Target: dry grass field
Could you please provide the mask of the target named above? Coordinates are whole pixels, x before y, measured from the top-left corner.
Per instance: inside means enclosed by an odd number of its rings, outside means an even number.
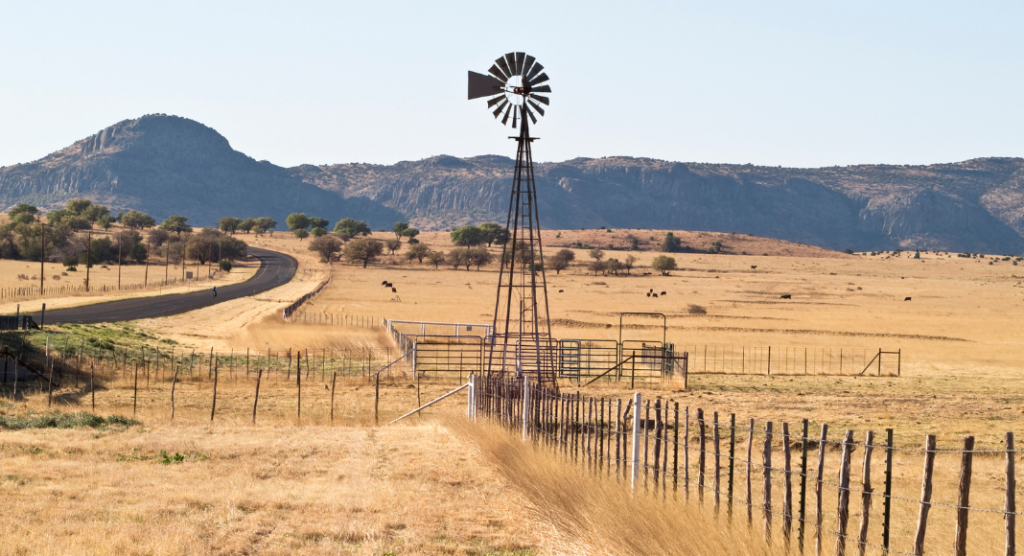
[[[212,383],[204,377],[178,383],[176,419],[169,421],[169,377],[160,375],[139,392],[138,425],[122,428],[0,431],[0,457],[7,474],[0,484],[4,498],[17,501],[0,553],[219,554],[223,553],[398,554],[648,554],[652,553],[761,554],[739,510],[730,525],[691,504],[631,498],[616,482],[597,481],[545,452],[524,447],[495,430],[457,424],[466,400],[460,394],[408,422],[389,428],[373,426],[373,386],[358,378],[339,379],[333,424],[329,422],[329,392],[317,376],[303,383],[302,418],[296,416],[296,386],[273,376],[262,384],[258,424],[251,425],[254,380],[221,375],[216,420],[209,422]],[[605,258],[638,258],[631,275],[595,275],[587,271],[588,249],[576,249],[576,266],[548,276],[553,335],[559,338],[617,339],[620,312],[663,312],[668,322],[667,338],[679,346],[725,346],[902,350],[902,377],[691,374],[687,392],[676,382],[637,385],[646,398],[676,401],[685,406],[777,423],[830,423],[833,440],[850,428],[860,442],[867,430],[895,429],[897,446],[919,447],[926,433],[938,434],[940,448],[956,449],[965,434],[975,434],[982,449],[999,449],[1003,432],[1024,426],[1024,384],[1020,379],[1024,348],[1016,321],[1024,299],[1024,269],[1000,258],[964,258],[945,253],[843,254],[800,245],[727,234],[677,233],[685,243],[701,249],[719,240],[728,254],[675,254],[679,269],[666,276],[648,272],[655,250],[625,252],[633,234],[645,249],[660,242],[664,230],[545,231],[546,253],[581,243],[605,248]],[[280,309],[331,275],[331,284],[302,308],[308,317],[316,314],[490,324],[498,267],[465,271],[388,257],[365,269],[344,263],[322,264],[295,238],[279,233],[260,239],[260,246],[290,253],[301,261],[296,281],[275,290],[182,315],[133,323],[153,336],[200,349],[354,349],[392,346],[381,329],[282,321]],[[381,382],[382,423],[416,407],[416,383],[400,371]],[[979,457],[973,506],[1000,507],[999,456]],[[97,414],[133,414],[129,379],[109,378],[97,394]],[[1000,545],[1001,515],[972,516],[972,554],[995,553]],[[914,498],[920,488],[920,457],[909,451],[896,458],[896,493]],[[951,503],[959,460],[944,454],[937,463],[936,500]],[[948,548],[953,511],[937,507],[928,551],[939,554]],[[46,411],[46,395],[38,392],[5,404],[0,412],[12,415]],[[605,382],[581,389],[585,395],[624,399],[629,384]],[[56,398],[62,412],[89,408],[81,390],[66,388]],[[904,544],[913,524],[913,505],[896,505],[898,540]],[[454,378],[423,380],[424,402],[455,387]],[[446,233],[422,233],[420,239],[434,250],[451,250]],[[631,340],[660,339],[660,329],[633,326],[623,334]],[[164,463],[160,451],[183,454],[182,463]],[[828,470],[835,470],[836,452],[828,452]],[[854,454],[854,474],[860,473],[860,451]],[[397,294],[381,286],[384,279],[395,284]],[[870,533],[877,543],[877,520]]]

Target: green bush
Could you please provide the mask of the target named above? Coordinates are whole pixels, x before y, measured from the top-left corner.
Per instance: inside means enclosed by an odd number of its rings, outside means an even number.
[[[232,268],[232,265],[230,261],[226,259],[222,259],[224,260],[219,261],[218,265],[221,270],[225,272],[230,272]]]

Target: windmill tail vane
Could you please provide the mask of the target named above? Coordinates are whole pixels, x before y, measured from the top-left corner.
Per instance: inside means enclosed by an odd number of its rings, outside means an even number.
[[[551,337],[547,289],[531,145],[536,138],[529,136],[529,123],[535,124],[550,104],[551,87],[543,66],[533,56],[520,52],[513,52],[497,58],[486,74],[470,71],[468,75],[468,100],[487,98],[487,109],[504,125],[519,129],[517,156],[506,225],[510,236],[504,247],[497,288],[492,337],[487,350],[487,376],[529,376],[543,386],[557,389],[557,342]]]

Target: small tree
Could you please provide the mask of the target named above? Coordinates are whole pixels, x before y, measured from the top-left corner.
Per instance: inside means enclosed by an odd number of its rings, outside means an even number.
[[[314,227],[310,230],[310,234],[316,237],[320,237],[326,235],[328,232],[325,227]]]
[[[131,210],[121,215],[120,220],[121,224],[132,230],[142,229],[154,226],[156,224],[155,219],[145,213],[134,210]]]
[[[23,203],[21,203],[12,208],[8,213],[8,217],[12,223],[21,224],[29,224],[35,221],[36,214],[40,211],[36,206]]]
[[[623,268],[625,269],[628,275],[633,267],[636,261],[636,257],[632,255],[628,255],[622,263]]]
[[[594,248],[589,251],[589,256],[595,260],[599,262],[603,259],[604,255],[604,251],[598,248]]]
[[[309,228],[322,228],[326,230],[329,226],[329,221],[326,219],[318,217],[309,217]]]
[[[668,232],[660,247],[660,251],[672,253],[681,251],[681,241],[672,232]]]
[[[508,240],[510,236],[509,230],[495,223],[484,223],[479,226],[479,228],[483,234],[484,241],[487,243],[489,247],[493,244],[504,245]]]
[[[225,233],[234,234],[239,228],[242,221],[236,217],[229,216],[221,218],[218,222],[218,228]]]
[[[255,219],[251,218],[247,218],[240,221],[237,227],[237,230],[242,231],[249,234],[256,225]]]
[[[467,264],[467,271],[471,262],[467,262],[467,254],[468,248],[463,248],[461,249],[454,249],[449,252],[446,257],[446,262],[452,266],[452,268],[456,270],[463,264]]]
[[[425,245],[421,243],[414,244],[410,244],[405,253],[405,257],[410,260],[415,259],[420,263],[422,263],[424,258],[428,256],[430,252],[429,248]]]
[[[482,247],[471,248],[468,250],[467,257],[472,265],[476,266],[478,271],[483,266],[491,263],[494,257],[488,250],[487,248],[480,246]]]
[[[567,249],[562,249],[555,253],[555,257],[564,259],[568,263],[572,263],[575,259],[575,252],[571,250]]]
[[[410,243],[417,242],[416,237],[420,232],[420,230],[413,228],[408,228],[402,232],[402,237],[407,237]]]
[[[618,272],[624,268],[622,262],[615,258],[610,258],[605,262],[606,268],[604,269],[608,272],[611,272],[616,275],[618,275]]]
[[[664,275],[668,275],[668,272],[677,269],[676,261],[673,257],[669,257],[664,255],[659,255],[653,260],[651,266],[652,269],[660,272]]]
[[[255,224],[261,229],[264,234],[268,232],[272,235],[278,224],[277,220],[265,216],[255,219]]]
[[[384,249],[384,245],[381,241],[370,238],[361,238],[350,242],[344,247],[344,256],[351,262],[361,262],[364,268],[382,254]]]
[[[479,245],[485,241],[483,232],[478,227],[471,225],[466,225],[451,232],[450,235],[452,241],[455,245],[469,247]]]
[[[113,218],[108,214],[104,214],[97,219],[97,225],[104,229],[109,229],[113,222]],[[192,228],[188,227],[189,231]]]
[[[350,238],[360,235],[366,236],[373,232],[366,222],[360,221],[350,218],[345,218],[338,221],[334,229],[335,233],[342,237],[346,235]]]
[[[430,251],[427,256],[428,261],[435,266],[435,269],[438,269],[440,265],[444,263],[446,259],[446,254],[442,251]]]
[[[303,213],[290,213],[286,219],[286,225],[288,229],[294,232],[301,230],[307,230],[310,226],[310,219]]]
[[[160,228],[169,232],[177,234],[179,236],[183,233],[188,233],[192,232],[192,227],[187,224],[187,217],[180,215],[171,215],[160,224]]]
[[[396,239],[400,239],[404,235],[405,231],[409,229],[408,223],[404,222],[396,222],[393,228],[393,231],[396,237]]]
[[[331,265],[336,255],[342,251],[343,242],[337,236],[329,235],[323,235],[312,240],[307,248],[319,254],[321,258],[321,262],[327,262]]]
[[[555,255],[550,257],[549,256],[548,267],[556,271],[556,275],[560,273],[560,271],[568,267],[568,262],[566,259],[558,257],[559,256]]]
[[[311,234],[304,228],[294,229],[293,233],[296,237],[300,239],[300,242]]]
[[[606,263],[603,261],[594,259],[588,266],[589,268],[595,275],[599,272],[603,273],[606,269]]]
[[[384,241],[386,247],[391,255],[394,255],[397,250],[401,248],[401,243],[400,239],[394,238],[390,238]]]

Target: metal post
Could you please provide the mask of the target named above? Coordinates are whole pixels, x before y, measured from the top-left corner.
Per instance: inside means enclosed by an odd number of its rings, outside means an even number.
[[[634,393],[633,408],[633,427],[632,438],[631,461],[631,490],[635,493],[637,483],[639,475],[639,455],[640,443],[641,393]]]
[[[524,443],[528,438],[528,428],[530,404],[530,381],[528,375],[523,375],[523,385],[522,383],[523,393],[522,416],[522,436]]]
[[[893,429],[886,429],[887,440],[886,438],[885,481],[883,503],[882,545],[882,554],[888,554],[890,542],[891,493],[892,491],[892,470],[893,448]]]

